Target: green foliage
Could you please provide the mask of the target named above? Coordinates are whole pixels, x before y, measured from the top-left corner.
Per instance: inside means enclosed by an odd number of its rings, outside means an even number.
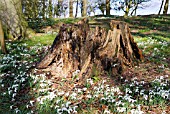
[[[38,19],[33,19],[29,21],[28,22],[29,27],[33,29],[37,32],[41,32],[41,28],[48,26],[51,26],[55,24],[56,23],[54,19],[48,18],[44,20],[45,19],[40,19],[36,18]]]

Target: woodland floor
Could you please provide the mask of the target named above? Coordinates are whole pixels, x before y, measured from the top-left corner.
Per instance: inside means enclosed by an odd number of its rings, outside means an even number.
[[[117,17],[90,17],[90,27],[94,27],[97,25],[107,28],[110,20],[112,19],[121,20],[129,23],[133,37],[142,51],[145,58],[139,65],[128,69],[121,75],[117,75],[113,76],[108,73],[100,75],[100,71],[97,71],[94,66],[93,75],[84,82],[80,82],[76,74],[71,78],[67,78],[51,76],[49,72],[44,72],[35,68],[36,63],[43,57],[51,45],[56,35],[55,32],[52,36],[51,32],[44,34],[33,34],[31,39],[18,42],[8,42],[7,47],[11,52],[7,55],[1,54],[0,59],[0,113],[4,113],[11,114],[15,113],[26,114],[30,113],[41,114],[66,113],[91,114],[122,114],[126,113],[130,114],[166,114],[170,113],[170,40],[170,15],[163,15],[159,16],[155,15],[150,15],[146,16],[141,16],[125,18]],[[61,22],[70,23],[76,20],[69,21],[66,19]]]

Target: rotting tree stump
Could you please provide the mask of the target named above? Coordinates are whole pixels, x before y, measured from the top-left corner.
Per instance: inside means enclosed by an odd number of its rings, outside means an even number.
[[[120,74],[127,68],[136,65],[139,61],[143,59],[142,53],[135,42],[130,32],[128,24],[124,22],[112,20],[110,23],[110,30],[107,31],[103,28],[97,26],[95,29],[90,29],[88,23],[88,19],[84,19],[75,24],[63,24],[60,28],[60,30],[53,43],[48,53],[41,61],[37,66],[38,69],[44,69],[45,71],[49,71],[53,75],[61,77],[71,77],[74,72],[78,70],[80,71],[78,75],[81,78],[87,77],[91,75],[94,69],[100,71],[100,73],[109,72],[113,75]]]

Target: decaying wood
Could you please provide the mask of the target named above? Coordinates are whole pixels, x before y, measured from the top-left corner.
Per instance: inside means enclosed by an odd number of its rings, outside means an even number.
[[[112,75],[122,73],[122,71],[128,67],[131,67],[138,63],[138,61],[143,59],[142,53],[135,42],[130,32],[128,24],[124,22],[112,20],[110,24],[111,30],[107,31],[103,28],[97,27],[94,29],[90,29],[88,23],[88,19],[84,19],[76,24],[68,25],[70,24],[63,24],[60,29],[60,30],[53,43],[49,52],[44,58],[37,66],[37,68],[45,69],[46,71],[50,71],[52,75],[65,77],[72,76],[75,71],[80,70],[79,77],[90,76],[92,71],[92,67],[95,66],[97,70],[104,72],[111,71]]]

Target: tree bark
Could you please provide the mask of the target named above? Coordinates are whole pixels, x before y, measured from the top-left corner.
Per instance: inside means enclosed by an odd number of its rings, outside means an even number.
[[[73,17],[73,0],[69,0],[69,17]]]
[[[162,0],[162,1],[159,12],[158,13],[159,16],[161,12],[163,6],[164,0]]]
[[[110,15],[110,0],[106,0],[106,15]]]
[[[87,15],[87,0],[83,0],[82,3],[82,17],[88,16]]]
[[[102,73],[111,72],[112,75],[121,74],[126,68],[131,67],[138,63],[138,61],[143,59],[142,53],[135,42],[131,34],[128,26],[126,22],[116,21],[112,20],[110,24],[111,29],[107,32],[104,28],[98,27],[94,29],[90,29],[88,23],[88,19],[84,19],[76,24],[71,24],[73,25],[66,24],[61,27],[58,35],[57,35],[49,52],[42,60],[37,66],[37,68],[47,71],[51,72],[52,75],[64,77],[71,77],[75,71],[80,70],[79,77],[83,79],[92,75],[92,70],[94,67]]]
[[[165,2],[163,14],[167,14],[168,10],[169,0],[166,0]]]
[[[1,45],[1,49],[3,53],[7,54],[7,51],[5,41],[3,29],[1,19],[0,21],[0,39]]]
[[[49,18],[52,18],[52,14],[53,10],[52,0],[49,0],[48,13],[49,11]]]
[[[125,12],[124,16],[127,17],[129,13],[131,5],[132,5],[132,0],[126,0],[125,2],[125,6],[126,8],[124,12]]]
[[[43,19],[47,18],[45,16],[46,11],[44,10],[46,9],[45,0],[40,1],[42,2],[42,7],[43,5],[42,10],[42,15]]]
[[[75,19],[77,17],[78,11],[78,0],[76,2],[76,8]]]

